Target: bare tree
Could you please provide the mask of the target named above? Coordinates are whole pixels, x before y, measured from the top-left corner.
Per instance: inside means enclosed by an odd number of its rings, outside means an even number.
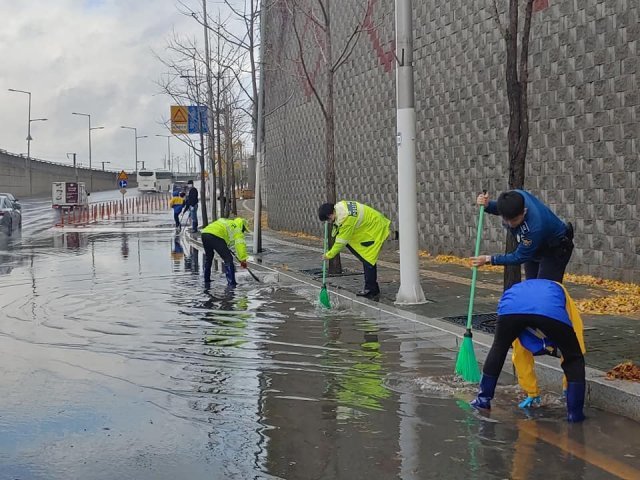
[[[335,134],[334,105],[334,78],[336,73],[349,59],[365,27],[367,6],[363,6],[361,19],[355,22],[350,34],[339,50],[339,54],[334,57],[333,50],[331,11],[331,0],[284,0],[289,11],[298,48],[298,56],[297,60],[305,80],[322,113],[325,125],[325,179],[326,201],[336,204]],[[310,57],[313,51],[323,69],[321,77],[316,77],[313,73]],[[329,262],[329,273],[340,273],[342,269],[339,255]],[[305,25],[301,28],[299,22],[303,18]],[[331,236],[329,242],[331,248],[334,240]],[[319,84],[323,76],[325,82]]]
[[[534,0],[508,0],[508,20],[506,28],[501,20],[497,0],[492,1],[494,19],[505,41],[506,53],[506,88],[509,106],[508,151],[509,161],[508,165],[509,175],[508,185],[510,189],[520,189],[524,188],[526,159],[529,139],[528,92],[528,62],[531,24]],[[504,274],[504,289],[508,288],[521,280],[521,269],[519,265],[505,267]],[[506,252],[512,252],[517,246],[516,239],[508,233],[506,243]],[[522,24],[522,31],[520,39],[518,38],[520,9],[523,9],[524,17]]]
[[[182,106],[196,105],[196,110],[198,117],[199,147],[188,134],[175,136],[189,147],[199,157],[200,169],[200,186],[201,214],[204,226],[208,224],[208,217],[206,201],[205,162],[205,145],[203,128],[207,123],[205,118],[200,118],[201,106],[206,104],[204,97],[205,92],[201,85],[205,82],[205,76],[202,71],[202,58],[199,53],[195,40],[180,37],[174,32],[168,43],[167,48],[170,58],[162,58],[159,54],[155,56],[167,67],[168,71],[157,83],[162,93],[170,97],[175,104]],[[170,118],[163,122],[170,130]]]

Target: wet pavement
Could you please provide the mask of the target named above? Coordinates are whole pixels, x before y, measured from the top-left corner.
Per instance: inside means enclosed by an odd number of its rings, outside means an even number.
[[[226,291],[222,274],[215,275],[211,290],[202,288],[202,255],[173,234],[170,213],[150,215],[132,222],[74,229],[51,229],[52,216],[45,203],[25,203],[25,228],[23,234],[0,246],[0,348],[3,353],[0,406],[0,479],[249,479],[471,478],[486,479],[521,478],[587,479],[640,478],[640,424],[589,408],[587,423],[568,426],[561,399],[547,394],[544,407],[528,414],[515,406],[520,396],[512,385],[501,386],[491,415],[481,415],[467,407],[475,388],[458,383],[451,375],[456,352],[437,346],[433,329],[365,314],[335,297],[332,311],[318,308],[316,290],[276,283],[276,276],[255,268],[263,282],[256,284],[246,272],[239,273],[239,288]]]

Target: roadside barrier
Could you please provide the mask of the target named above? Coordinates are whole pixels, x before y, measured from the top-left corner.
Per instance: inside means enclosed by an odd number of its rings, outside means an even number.
[[[166,193],[151,196],[145,195],[116,201],[98,202],[90,204],[86,207],[71,209],[60,209],[55,227],[63,227],[66,225],[86,225],[104,220],[119,219],[135,215],[141,215],[168,211],[170,195]]]

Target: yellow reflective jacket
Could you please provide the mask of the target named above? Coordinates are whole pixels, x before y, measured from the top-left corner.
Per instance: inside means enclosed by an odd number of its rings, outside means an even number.
[[[348,244],[365,260],[372,265],[376,264],[380,250],[389,233],[390,220],[374,209],[361,203],[353,201],[340,201],[335,206],[335,217],[333,234],[336,238],[333,247],[325,254],[329,258],[333,258]]]
[[[235,248],[236,253],[239,261],[243,261],[248,258],[245,239],[243,231],[247,231],[247,223],[245,219],[238,217],[232,220],[224,218],[221,218],[211,223],[204,228],[201,233],[214,235],[224,240],[229,248]]]
[[[513,350],[512,359],[518,379],[518,384],[531,398],[540,395],[535,372],[534,361],[534,356],[530,351],[523,347],[517,338],[513,344]],[[566,301],[565,307],[583,354],[587,352],[584,341],[584,326],[579,312],[574,302],[563,285],[559,284],[564,290]],[[566,378],[563,376],[563,389],[566,389]]]

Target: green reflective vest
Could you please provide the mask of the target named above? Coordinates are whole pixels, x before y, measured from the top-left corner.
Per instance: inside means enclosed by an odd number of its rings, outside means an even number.
[[[232,220],[231,219],[221,218],[209,224],[202,230],[202,234],[212,234],[224,240],[229,248],[235,248],[236,253],[239,261],[243,261],[248,258],[245,238],[243,232],[243,225],[245,224],[245,220],[240,217]]]
[[[389,234],[390,220],[374,209],[361,203],[353,201],[340,201],[335,206],[335,217],[333,234],[336,238],[333,247],[327,253],[327,258],[334,258],[347,244],[352,248],[364,259],[370,264],[375,265],[382,246]]]

